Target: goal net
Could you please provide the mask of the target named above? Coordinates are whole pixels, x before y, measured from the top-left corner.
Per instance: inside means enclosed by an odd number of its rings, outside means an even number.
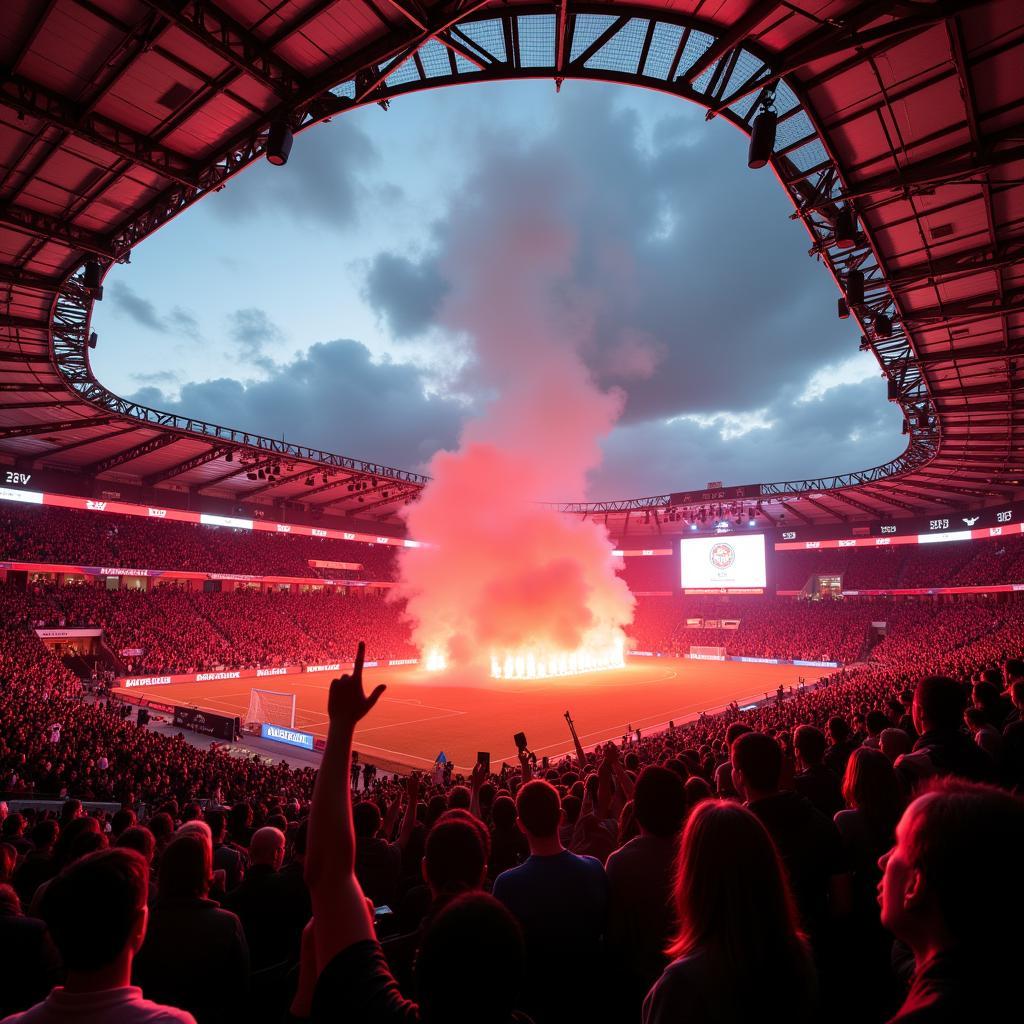
[[[246,716],[246,725],[252,727],[263,723],[295,729],[296,694],[255,688],[251,690],[249,706]]]

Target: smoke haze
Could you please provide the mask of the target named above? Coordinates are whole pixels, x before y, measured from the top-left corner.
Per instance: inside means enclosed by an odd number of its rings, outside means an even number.
[[[451,287],[442,312],[445,325],[465,338],[472,355],[463,374],[463,383],[490,396],[483,413],[464,427],[457,451],[437,453],[428,470],[432,480],[405,513],[409,535],[436,546],[401,551],[398,596],[405,598],[420,652],[446,651],[450,665],[489,664],[490,652],[529,649],[551,652],[614,644],[631,620],[634,600],[624,581],[616,575],[610,539],[603,524],[564,516],[537,501],[583,499],[587,475],[601,460],[600,440],[608,434],[622,411],[624,395],[616,389],[601,391],[583,362],[600,307],[599,296],[573,293],[569,281],[577,240],[556,211],[545,207],[550,181],[523,182],[499,209],[467,208],[449,244]]]

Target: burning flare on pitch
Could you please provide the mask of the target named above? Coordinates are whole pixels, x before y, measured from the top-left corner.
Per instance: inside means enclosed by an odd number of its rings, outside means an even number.
[[[587,644],[574,651],[535,650],[530,648],[491,655],[491,677],[501,679],[530,679],[574,675],[622,667],[624,663],[624,640],[620,635],[610,644],[598,642]]]
[[[404,600],[415,640],[430,671],[467,668],[504,680],[562,676],[623,665],[625,629],[633,618],[634,599],[620,573],[623,566],[604,522],[560,512],[551,500],[576,501],[585,498],[587,474],[601,463],[601,441],[614,429],[626,396],[618,388],[602,388],[594,379],[582,355],[593,348],[600,298],[572,286],[577,239],[559,207],[546,205],[549,181],[532,188],[516,188],[498,211],[487,204],[460,210],[447,246],[452,270],[441,318],[447,328],[467,339],[472,349],[459,381],[464,390],[488,396],[476,416],[464,424],[456,451],[437,451],[429,465],[430,480],[414,503],[402,510],[409,535],[429,543],[398,551],[400,577],[391,599]]]

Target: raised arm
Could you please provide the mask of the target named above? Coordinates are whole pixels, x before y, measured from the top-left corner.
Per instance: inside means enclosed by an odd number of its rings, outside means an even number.
[[[471,796],[470,813],[482,820],[480,800],[480,791],[483,784],[487,777],[487,770],[482,764],[478,763],[474,767],[471,776]]]
[[[407,801],[398,840],[399,846],[404,850],[410,842],[416,822],[416,817],[419,792],[419,775],[413,771],[407,781]]]
[[[305,877],[312,898],[317,962],[323,967],[339,952],[356,942],[374,937],[373,921],[360,886],[354,874],[355,844],[349,777],[353,734],[356,725],[373,707],[386,688],[381,684],[367,697],[363,690],[362,675],[365,646],[360,642],[353,671],[332,681],[328,701],[329,726],[325,750],[315,785],[310,815]]]

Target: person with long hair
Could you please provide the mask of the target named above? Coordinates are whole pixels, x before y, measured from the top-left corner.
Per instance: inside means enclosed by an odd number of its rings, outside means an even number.
[[[708,800],[695,807],[685,827],[676,861],[674,904],[679,926],[665,952],[673,959],[649,992],[643,1006],[643,1024],[730,1024],[757,1019],[784,1019],[791,1024],[810,1021],[815,1006],[816,980],[810,948],[799,926],[794,901],[777,850],[762,822],[745,807],[733,802]]]
[[[877,865],[878,857],[892,846],[895,828],[906,805],[906,795],[900,779],[888,758],[878,750],[862,747],[853,752],[847,764],[841,791],[847,808],[835,814],[835,822],[842,836],[848,859],[860,889],[865,883],[869,890],[869,900],[874,903],[874,888],[881,873]]]
[[[835,815],[835,822],[843,841],[844,853],[853,877],[853,896],[851,912],[837,941],[836,955],[846,978],[857,978],[857,984],[846,987],[845,1008],[848,1020],[881,1020],[896,1008],[901,994],[890,969],[891,939],[880,924],[875,890],[882,874],[877,860],[893,845],[896,826],[907,802],[901,779],[887,756],[881,750],[859,747],[852,753],[847,764],[842,787],[846,808]]]

